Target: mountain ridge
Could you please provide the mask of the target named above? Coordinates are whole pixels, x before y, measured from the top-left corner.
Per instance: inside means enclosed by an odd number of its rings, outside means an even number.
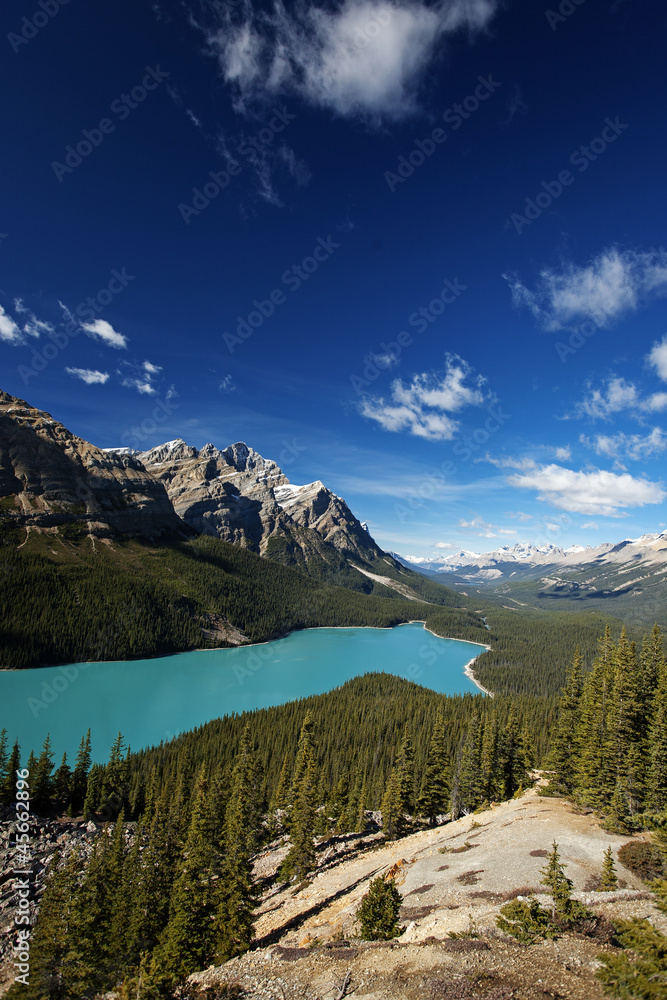
[[[184,539],[205,534],[246,549],[279,564],[297,569],[316,580],[333,583],[360,593],[387,597],[398,596],[445,605],[453,603],[455,595],[391,559],[376,543],[342,499],[319,480],[302,486],[292,484],[274,460],[265,458],[241,440],[221,449],[209,442],[199,449],[178,438],[142,452],[127,448],[99,448],[72,433],[49,414],[3,391],[0,395],[0,538],[22,543],[32,531],[65,541],[88,539],[106,544],[132,537],[150,541],[170,537]]]
[[[467,567],[482,569],[516,563],[528,567],[563,565],[572,567],[605,561],[626,561],[618,557],[621,553],[628,554],[628,549],[637,557],[653,555],[653,562],[667,562],[667,530],[659,532],[644,534],[638,538],[625,538],[618,542],[608,542],[595,546],[574,545],[564,548],[549,543],[539,546],[519,542],[511,546],[503,546],[490,552],[478,553],[466,550],[447,556],[422,559],[415,557],[395,555],[397,559],[414,568],[425,569],[435,573],[457,571]]]
[[[57,531],[70,526],[94,538],[107,539],[116,534],[157,538],[170,534],[186,538],[191,532],[175,513],[164,488],[132,454],[116,455],[102,450],[74,434],[48,413],[0,390],[0,501],[3,515],[14,525],[28,530]]]

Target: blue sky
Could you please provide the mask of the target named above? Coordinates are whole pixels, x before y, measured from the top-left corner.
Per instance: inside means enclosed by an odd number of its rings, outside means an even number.
[[[430,0],[352,0],[282,5],[117,0],[113,3],[8,0],[2,8],[4,155],[0,215],[0,384],[100,446],[148,447],[179,436],[196,446],[244,441],[280,463],[295,484],[320,479],[344,497],[384,548],[424,557],[464,547],[482,552],[514,541],[595,544],[666,527],[664,464],[667,443],[667,258],[665,231],[664,6],[648,0]]]

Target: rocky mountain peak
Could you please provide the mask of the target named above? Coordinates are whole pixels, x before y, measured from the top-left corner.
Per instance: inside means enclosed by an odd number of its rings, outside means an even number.
[[[74,523],[80,526],[81,533],[101,537],[116,534],[157,537],[165,533],[185,533],[185,526],[175,514],[163,486],[152,477],[134,455],[102,450],[73,434],[50,415],[7,393],[0,391],[0,496],[14,500],[3,504],[3,514],[19,527],[56,531],[62,526]]]
[[[328,489],[320,480],[302,486],[292,485],[274,460],[266,459],[244,442],[236,442],[220,450],[210,443],[197,450],[180,441],[167,443],[139,456],[146,468],[164,484],[178,514],[196,530],[217,536],[227,541],[248,546],[263,554],[274,536],[287,539],[290,545],[310,554],[323,541],[341,553],[349,553],[357,558],[376,558],[381,552],[341,498]],[[315,535],[310,541],[302,529],[313,531]]]

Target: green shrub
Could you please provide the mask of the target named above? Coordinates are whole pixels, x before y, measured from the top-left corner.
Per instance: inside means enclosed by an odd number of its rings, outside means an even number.
[[[648,841],[631,841],[621,846],[617,854],[619,861],[637,877],[644,881],[650,881],[661,878],[663,874],[663,861],[661,853],[657,847]]]
[[[403,898],[395,886],[393,880],[386,881],[383,877],[379,876],[371,882],[368,893],[364,897],[357,911],[357,917],[361,925],[361,937],[366,940],[387,940],[398,936],[403,932],[398,923],[398,916]]]
[[[555,938],[559,935],[558,929],[552,922],[549,911],[541,907],[534,898],[529,900],[513,900],[502,907],[499,915],[496,919],[496,924],[498,928],[514,937],[522,943],[532,944],[541,939],[548,938]]]
[[[667,995],[667,938],[653,927],[649,921],[635,919],[616,923],[617,943],[631,952],[618,954],[603,953],[597,957],[603,966],[596,972],[596,977],[601,980],[607,993],[622,1000],[657,1000]]]

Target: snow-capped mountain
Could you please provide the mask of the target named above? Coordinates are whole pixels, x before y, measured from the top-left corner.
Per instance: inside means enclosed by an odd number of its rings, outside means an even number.
[[[341,554],[364,560],[382,557],[383,553],[350,510],[344,500],[318,481],[301,486],[292,484],[274,461],[265,458],[241,441],[220,450],[210,443],[197,450],[180,438],[140,453],[136,457],[155,478],[164,485],[178,515],[199,532],[210,534],[265,554],[279,543],[298,548],[306,561],[316,553],[322,555],[321,541]]]
[[[630,613],[645,621],[662,619],[667,589],[667,530],[594,547],[572,546],[564,549],[551,544],[536,546],[520,543],[481,554],[464,551],[447,556],[423,560],[393,556],[403,564],[451,585],[482,585],[514,603],[535,603],[539,606],[554,608],[556,599],[588,603],[589,607],[600,607],[600,599],[605,599],[606,610],[626,615]],[[514,584],[521,590],[521,602],[513,601]]]
[[[597,558],[615,547],[611,544],[604,544],[595,548],[574,545],[565,549],[549,543],[537,547],[527,543],[516,543],[511,546],[503,546],[488,553],[480,553],[464,550],[446,556],[423,559],[416,557],[399,557],[410,567],[437,573],[458,572],[465,568],[469,573],[493,570],[498,577],[505,571],[499,568],[517,564],[522,568],[552,565],[574,565],[592,558]]]

